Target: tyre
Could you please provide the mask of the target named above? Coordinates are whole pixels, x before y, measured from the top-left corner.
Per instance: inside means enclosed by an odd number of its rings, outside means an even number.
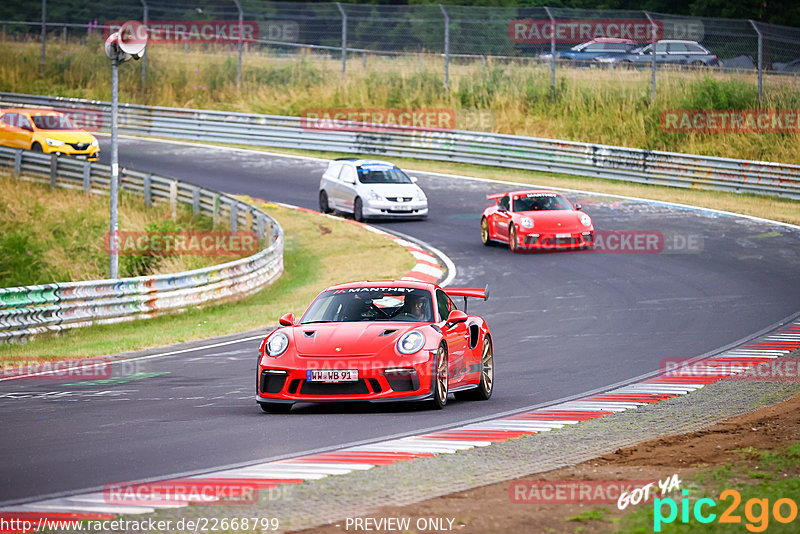
[[[34,152],[39,153],[43,153],[43,151],[42,147],[38,142],[34,142],[31,147],[31,150]]]
[[[267,413],[280,414],[285,414],[290,412],[292,405],[291,403],[280,403],[258,402],[262,410]]]
[[[332,211],[329,205],[328,200],[328,196],[325,190],[321,190],[319,194],[319,208],[320,212],[325,213],[329,213]]]
[[[467,391],[459,392],[455,394],[456,398],[460,400],[488,400],[492,394],[494,382],[493,348],[491,338],[487,335],[484,339],[481,358],[481,380],[478,387]]]
[[[692,66],[697,67],[704,67],[705,65],[702,61],[698,60],[692,63]]]
[[[354,202],[354,209],[353,216],[356,221],[360,222],[364,222],[363,211],[363,204],[361,198],[357,197]]]
[[[518,253],[520,249],[519,248],[517,233],[515,227],[511,224],[509,231],[509,248],[512,253]]]
[[[486,246],[491,246],[491,240],[489,236],[489,231],[488,222],[485,217],[481,219],[480,227],[481,231],[481,239],[482,243]]]
[[[439,410],[444,408],[447,402],[447,398],[449,389],[449,381],[448,376],[449,372],[447,348],[444,342],[439,347],[434,363],[434,371],[432,377],[432,383],[431,387],[434,398],[430,401],[431,408]]]

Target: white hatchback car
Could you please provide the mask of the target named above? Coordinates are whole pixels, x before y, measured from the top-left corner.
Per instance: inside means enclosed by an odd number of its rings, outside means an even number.
[[[331,162],[321,179],[319,189],[319,209],[324,213],[335,211],[353,214],[354,220],[361,221],[370,218],[407,218],[426,219],[428,214],[428,205],[426,196],[420,187],[416,185],[416,178],[408,176],[394,164],[384,161],[341,158]]]

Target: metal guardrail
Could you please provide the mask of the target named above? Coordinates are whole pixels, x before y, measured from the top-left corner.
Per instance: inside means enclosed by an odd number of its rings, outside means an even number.
[[[272,217],[258,209],[227,195],[172,179],[131,170],[120,169],[120,190],[144,195],[146,204],[165,199],[175,208],[178,201],[191,205],[194,212],[209,215],[216,221],[228,221],[231,231],[243,230],[255,232],[264,247],[255,255],[222,264],[180,273],[116,279],[58,283],[0,289],[0,342],[21,340],[37,334],[96,324],[119,322],[151,317],[167,312],[182,311],[189,307],[207,303],[238,299],[253,293],[275,280],[283,271],[283,230]],[[13,169],[14,177],[37,181],[49,182],[50,186],[82,190],[86,193],[107,193],[110,182],[110,166],[21,150],[0,147],[0,166]]]
[[[347,131],[311,128],[304,118],[217,111],[120,104],[120,131],[127,134],[199,141],[228,143],[424,159],[515,168],[659,185],[774,195],[800,199],[800,165],[733,159],[511,135],[452,130],[415,130],[380,126],[379,131],[351,131],[368,129],[356,123]],[[109,124],[110,102],[6,93],[0,92],[0,106],[51,107],[74,113],[94,113],[101,122],[96,128]]]

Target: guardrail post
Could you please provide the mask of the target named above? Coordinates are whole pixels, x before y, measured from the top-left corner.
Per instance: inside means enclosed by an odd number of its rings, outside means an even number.
[[[229,229],[231,233],[237,232],[238,227],[238,202],[231,202],[229,209]]]
[[[14,157],[14,174],[15,178],[20,178],[21,174],[22,154],[22,150],[16,150]]]
[[[449,69],[450,55],[449,51],[450,45],[450,31],[449,26],[450,22],[450,18],[442,4],[439,4],[440,9],[445,19],[444,42],[445,69],[444,71],[445,79],[444,83],[446,89],[449,89]]]
[[[342,34],[341,38],[342,62],[342,78],[344,79],[346,72],[347,50],[347,15],[339,2],[336,2],[337,7],[342,17]]]
[[[152,184],[152,174],[149,173],[144,176],[143,182],[143,194],[144,198],[145,206],[151,206],[152,204],[151,192]]]
[[[246,211],[245,216],[245,231],[251,232],[253,229],[253,215],[252,208],[248,208]]]
[[[219,194],[215,193],[213,197],[212,220],[212,227],[216,226],[218,221],[220,206],[220,199]]]
[[[755,21],[749,19],[749,21],[757,34],[758,42],[758,56],[757,60],[758,80],[758,96],[759,106],[761,105],[763,93],[763,36]]]
[[[551,13],[549,8],[545,6],[544,8],[551,22],[551,37],[550,42],[551,56],[550,60],[551,80],[551,97],[555,98],[556,84],[556,61],[555,57],[556,52],[555,47],[556,23],[554,18]]]
[[[84,194],[89,195],[91,190],[91,163],[87,161],[88,162],[84,162],[83,169],[83,190]]]
[[[200,187],[194,187],[193,192],[192,202],[193,206],[193,212],[196,216],[200,211]]]
[[[657,40],[658,32],[658,26],[647,11],[643,11],[645,15],[651,23],[653,33],[652,37],[651,64],[651,101],[654,101],[656,97],[656,50],[658,39]]]
[[[256,231],[259,241],[265,239],[265,218],[259,214],[256,220]]]
[[[174,220],[177,216],[177,206],[178,188],[178,184],[177,180],[171,180],[169,188],[169,197],[171,217]]]
[[[56,186],[57,174],[58,156],[54,153],[50,155],[50,187],[55,188]]]

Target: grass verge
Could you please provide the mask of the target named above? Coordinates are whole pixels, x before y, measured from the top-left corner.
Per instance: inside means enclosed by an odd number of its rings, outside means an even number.
[[[620,519],[617,532],[639,534],[656,532],[677,533],[704,531],[709,530],[722,533],[761,532],[796,533],[798,524],[798,497],[800,493],[800,441],[775,449],[757,449],[753,447],[738,450],[741,459],[698,473],[694,481],[684,481],[683,487],[690,488],[688,497],[675,496],[677,515],[670,522],[665,522],[662,517],[669,518],[669,505],[640,506]],[[704,517],[715,515],[714,520],[701,522],[695,514],[698,501],[704,498],[712,500],[715,506],[709,501],[699,509]],[[681,502],[683,498],[688,498],[686,503]],[[688,512],[683,516],[684,506]]]
[[[163,316],[148,320],[109,325],[99,325],[74,330],[58,336],[36,338],[26,345],[0,345],[0,361],[45,361],[107,354],[193,340],[254,329],[275,324],[280,316],[286,312],[301,313],[317,293],[331,284],[360,279],[391,279],[403,277],[416,263],[407,251],[383,236],[375,234],[349,222],[266,204],[259,206],[276,218],[285,231],[284,273],[273,285],[241,301],[189,310],[181,314]]]
[[[7,174],[0,174],[0,213],[6,214],[0,219],[0,287],[22,286],[58,282],[109,278],[109,264],[105,241],[108,230],[108,197],[104,195],[85,195],[78,191],[63,188],[51,189],[43,184],[13,178]],[[214,229],[212,219],[202,215],[193,215],[191,208],[181,204],[172,218],[168,202],[159,202],[147,208],[142,198],[123,192],[119,198],[120,230],[146,233],[157,232],[209,231]],[[184,255],[163,256],[140,254],[120,255],[120,274],[125,277],[185,271],[234,260],[240,256]]]

